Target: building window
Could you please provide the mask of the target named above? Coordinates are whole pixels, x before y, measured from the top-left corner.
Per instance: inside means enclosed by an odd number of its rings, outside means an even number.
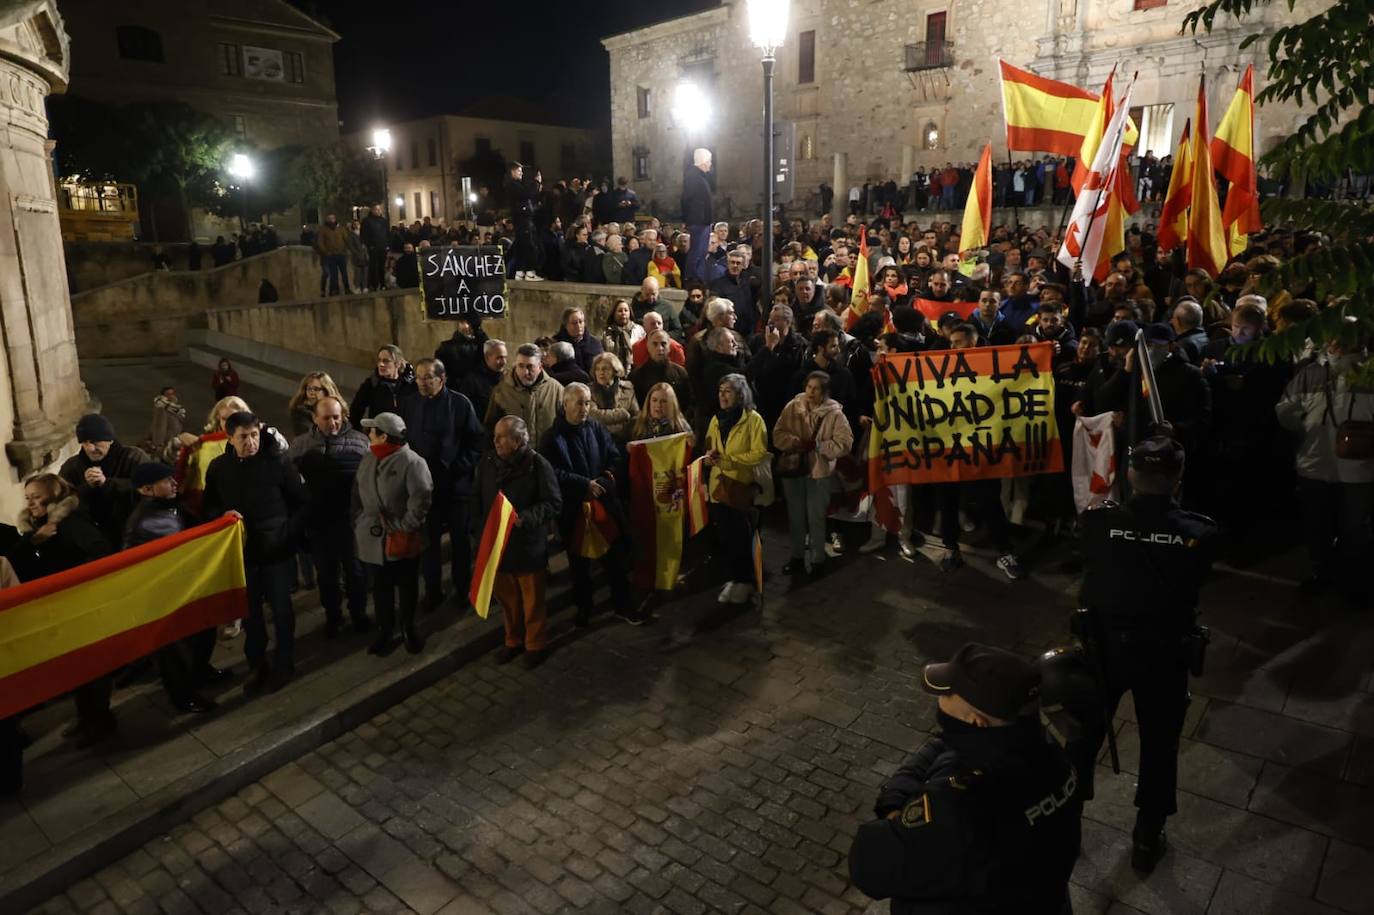
[[[492,150],[492,144],[490,138],[480,137],[475,137],[475,152],[476,156],[481,157],[489,155]]]
[[[809,84],[815,82],[815,65],[816,35],[814,30],[800,32],[799,40],[798,61],[798,84]]]
[[[926,18],[926,41],[928,49],[933,46],[942,46],[945,39],[947,13],[943,11],[928,14]]]
[[[422,192],[416,190],[413,194],[415,213],[415,218],[418,219],[423,216],[422,201]]]
[[[405,223],[407,219],[404,196],[397,194],[395,200],[399,223]]]
[[[420,167],[421,160],[420,159],[418,141],[412,141],[410,145],[411,161],[412,168],[416,168]]]
[[[939,148],[940,138],[940,133],[937,125],[933,122],[927,122],[922,131],[922,136],[923,148],[927,150],[934,150]]]
[[[561,170],[565,176],[569,175],[576,170],[576,146],[572,143],[562,143],[560,149],[560,164]]]
[[[814,139],[810,133],[803,133],[799,146],[799,159],[804,160],[810,160],[815,158]]]
[[[438,193],[432,190],[429,195],[430,210],[431,216],[436,216],[439,212],[439,200]]]
[[[535,159],[535,145],[533,141],[523,140],[519,144],[519,161],[528,169],[532,169],[536,166]]]
[[[429,138],[427,141],[427,160],[430,167],[437,167],[437,148],[435,138]]]
[[[638,117],[642,119],[650,117],[652,113],[652,89],[645,87],[637,87],[637,107]]]
[[[1138,11],[1149,10],[1167,5],[1167,0],[1134,0],[1134,9]]]
[[[394,152],[392,165],[395,171],[399,172],[404,170],[404,156],[403,149],[398,139],[394,147]]]
[[[235,136],[241,140],[247,138],[246,125],[245,117],[241,115],[231,115],[231,128]]]
[[[288,81],[292,83],[301,84],[305,82],[303,55],[298,52],[286,51],[284,55],[285,68]]]
[[[647,180],[650,176],[650,154],[647,148],[640,147],[635,149],[633,153],[633,167],[635,180]]]
[[[157,31],[139,26],[119,26],[116,30],[119,56],[124,59],[149,62],[164,63],[163,47],[160,35]]]
[[[228,43],[218,43],[219,68],[222,75],[238,77],[242,75],[241,49],[239,45]]]

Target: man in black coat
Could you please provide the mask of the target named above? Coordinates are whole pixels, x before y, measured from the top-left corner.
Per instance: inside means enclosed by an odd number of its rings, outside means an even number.
[[[76,427],[76,436],[81,449],[62,464],[58,474],[74,487],[88,515],[109,541],[112,548],[117,549],[123,545],[125,523],[138,498],[131,481],[132,469],[150,460],[149,456],[137,447],[123,445],[117,441],[113,425],[101,414],[88,414],[79,420]]]
[[[715,177],[712,171],[712,153],[706,148],[696,148],[693,153],[693,163],[685,169],[681,199],[681,209],[690,239],[689,256],[684,279],[698,279],[704,282],[708,280],[705,265],[705,258],[708,246],[708,236],[712,230],[712,194],[715,189]]]
[[[926,665],[922,679],[926,691],[937,696],[940,733],[907,759],[881,788],[874,807],[875,819],[860,826],[848,856],[853,885],[875,899],[891,898],[893,915],[926,912],[1015,912],[1019,915],[1057,915],[1068,908],[1068,884],[1080,846],[1082,801],[1077,789],[1080,777],[1062,749],[1047,736],[1037,717],[1040,674],[1030,662],[1001,650],[969,642],[947,663]]]
[[[361,634],[373,628],[366,614],[367,583],[364,569],[357,557],[352,532],[350,503],[356,472],[369,447],[369,439],[349,425],[342,400],[332,396],[323,396],[314,404],[312,429],[294,439],[287,453],[302,476],[310,498],[304,526],[319,587],[320,600],[326,614],[325,638],[335,638],[342,628],[342,603],[346,594],[353,630]]]
[[[507,416],[497,421],[493,436],[493,449],[484,454],[475,473],[476,510],[472,515],[472,533],[479,538],[498,491],[510,502],[518,518],[509,536],[493,585],[493,596],[500,603],[505,620],[505,645],[499,658],[505,664],[524,651],[526,668],[535,668],[544,661],[548,645],[545,588],[548,566],[548,529],[562,511],[562,494],[550,462],[531,448],[528,426],[520,417]]]
[[[785,305],[774,305],[763,333],[754,335],[750,342],[751,356],[747,369],[746,376],[756,391],[758,411],[764,420],[770,433],[782,410],[796,393],[792,387],[793,377],[800,368],[807,354],[808,341],[794,330],[792,309]]]
[[[294,674],[295,617],[290,595],[292,568],[309,497],[295,467],[277,449],[273,435],[262,435],[262,425],[253,413],[242,411],[229,416],[224,424],[230,448],[209,465],[202,505],[204,518],[215,518],[229,510],[243,518],[246,534],[244,553],[249,615],[246,621],[245,655],[256,675],[244,688],[248,695],[278,691]],[[270,664],[267,657],[268,639],[263,611],[264,603],[272,606],[275,639],[274,656]]]
[[[360,224],[360,239],[367,251],[368,261],[367,287],[374,291],[382,289],[384,284],[384,276],[390,232],[390,228],[380,205],[373,205],[368,215],[363,218]]]
[[[608,550],[601,558],[604,574],[610,585],[614,612],[633,625],[643,624],[645,617],[631,606],[627,541],[630,534],[625,511],[618,500],[615,479],[621,456],[609,431],[599,422],[590,418],[591,392],[585,384],[573,383],[563,391],[563,413],[557,417],[537,450],[552,466],[562,494],[562,509],[559,522],[560,537],[567,548],[573,596],[576,609],[575,624],[580,627],[588,625],[594,601],[590,559],[578,555],[577,548],[584,522],[584,503],[598,503],[617,530]]]
[[[806,380],[812,371],[823,371],[830,377],[830,397],[840,403],[852,429],[858,434],[859,400],[854,377],[841,361],[843,348],[838,334],[830,330],[817,330],[812,335],[809,356],[791,376],[789,399],[805,390]]]
[[[606,232],[599,229],[591,234],[590,243],[582,253],[582,263],[581,276],[583,282],[601,284],[606,282],[602,264],[604,256],[607,252],[605,247],[606,241]]]
[[[481,316],[475,315],[460,317],[455,323],[455,329],[450,339],[440,344],[434,354],[444,365],[448,385],[452,391],[461,391],[461,385],[469,371],[481,366],[484,353],[484,346],[489,337],[481,328]]]
[[[401,405],[401,415],[406,425],[406,437],[411,449],[425,459],[433,482],[432,502],[426,521],[428,547],[422,555],[422,571],[426,590],[423,606],[428,613],[434,611],[443,602],[441,541],[445,528],[449,530],[451,545],[451,577],[456,592],[460,593],[470,579],[471,551],[468,535],[472,474],[485,443],[485,432],[470,401],[462,394],[449,390],[446,384],[444,364],[436,359],[422,359],[415,365],[418,395],[407,398]]]
[[[727,273],[708,284],[709,291],[714,296],[727,299],[733,303],[736,316],[736,328],[747,337],[756,331],[758,320],[758,312],[756,306],[758,291],[745,271],[746,264],[743,252],[731,251],[727,257]]]
[[[536,240],[534,225],[534,215],[537,209],[541,193],[541,177],[537,171],[532,180],[525,180],[523,165],[518,162],[511,162],[505,185],[505,197],[514,225],[513,245],[508,258],[508,269],[512,271],[515,279],[540,280],[539,246]]]
[[[479,417],[485,417],[493,388],[499,384],[507,366],[508,353],[506,344],[502,340],[489,339],[483,344],[480,362],[466,373],[460,385],[453,389],[467,397]]]

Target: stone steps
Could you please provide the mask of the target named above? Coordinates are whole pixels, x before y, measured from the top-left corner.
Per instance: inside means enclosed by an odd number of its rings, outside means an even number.
[[[350,397],[372,370],[371,365],[362,368],[287,349],[283,347],[222,333],[214,330],[196,329],[183,333],[186,356],[192,363],[214,370],[222,357],[229,359],[243,382],[289,397],[296,392],[301,378],[307,373],[317,371],[327,372],[336,383],[345,397]]]

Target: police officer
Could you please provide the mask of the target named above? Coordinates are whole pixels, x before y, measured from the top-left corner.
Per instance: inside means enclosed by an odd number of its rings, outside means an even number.
[[[850,851],[850,876],[855,886],[873,898],[891,898],[893,914],[954,912],[1013,913],[1020,915],[1055,915],[1068,910],[1068,881],[1079,850],[1081,805],[1075,771],[1064,751],[1046,735],[1038,717],[1039,672],[1033,663],[1001,649],[969,643],[947,663],[927,664],[922,675],[926,691],[937,696],[940,732],[908,759],[881,788],[874,810],[877,818],[860,826]]]
[[[1107,502],[1082,515],[1085,570],[1082,600],[1088,612],[1087,641],[1102,674],[1106,717],[1110,721],[1124,691],[1132,692],[1140,740],[1139,774],[1135,802],[1138,812],[1133,834],[1132,866],[1141,873],[1150,873],[1166,849],[1164,820],[1176,811],[1177,760],[1180,736],[1189,699],[1187,674],[1200,675],[1207,630],[1196,627],[1197,596],[1211,565],[1218,529],[1210,518],[1181,509],[1176,501],[1184,469],[1184,450],[1173,438],[1157,435],[1145,439],[1132,450],[1128,474],[1132,497],[1125,505]],[[1092,760],[1102,746],[1098,740],[1078,762],[1091,798]]]

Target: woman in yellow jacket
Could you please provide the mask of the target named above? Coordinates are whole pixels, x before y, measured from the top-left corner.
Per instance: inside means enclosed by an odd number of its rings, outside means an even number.
[[[722,377],[718,386],[719,407],[707,428],[705,463],[712,468],[709,489],[711,503],[710,518],[726,566],[727,581],[718,597],[720,603],[745,604],[754,594],[753,546],[757,515],[753,505],[757,481],[764,471],[761,466],[772,458],[767,445],[767,425],[755,410],[752,393],[744,376],[733,372]]]

